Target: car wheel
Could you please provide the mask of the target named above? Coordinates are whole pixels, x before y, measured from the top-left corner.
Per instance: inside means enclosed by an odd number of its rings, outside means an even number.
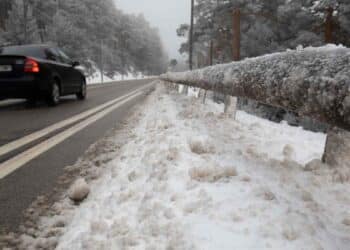
[[[47,98],[47,103],[51,106],[55,106],[59,104],[60,100],[60,90],[59,85],[56,80],[55,81],[52,85],[51,90]]]
[[[80,87],[80,90],[76,95],[79,100],[85,100],[87,95],[87,89],[86,82],[83,80]]]

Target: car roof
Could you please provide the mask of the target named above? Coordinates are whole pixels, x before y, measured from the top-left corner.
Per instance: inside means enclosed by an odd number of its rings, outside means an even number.
[[[5,46],[1,46],[1,48],[36,48],[40,49],[38,48],[44,48],[42,49],[53,47],[52,45],[46,44],[29,44],[27,45],[13,45]]]
[[[46,58],[46,53],[45,55],[47,49],[52,48],[52,46],[45,44],[34,44],[30,45],[24,45],[8,46],[0,47],[0,54],[3,55],[23,56],[26,56],[38,58],[42,58],[42,59]]]

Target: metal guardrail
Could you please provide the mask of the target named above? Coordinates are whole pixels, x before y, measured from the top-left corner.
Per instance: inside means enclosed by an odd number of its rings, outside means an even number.
[[[232,63],[213,66],[197,70],[179,73],[169,73],[161,75],[159,79],[169,82],[215,91],[227,95],[249,98],[253,100],[297,113],[302,116],[307,116],[334,126],[350,131],[350,49],[329,45],[321,48],[310,48],[273,54]]]

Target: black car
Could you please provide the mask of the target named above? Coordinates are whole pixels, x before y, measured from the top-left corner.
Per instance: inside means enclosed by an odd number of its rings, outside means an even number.
[[[60,96],[75,94],[79,100],[84,100],[86,97],[86,80],[82,71],[76,68],[80,63],[74,62],[63,52],[58,48],[48,45],[26,45],[22,46],[14,46],[0,47],[0,99],[13,98],[24,98],[33,103],[38,99],[45,98],[49,105],[56,106],[60,100]]]

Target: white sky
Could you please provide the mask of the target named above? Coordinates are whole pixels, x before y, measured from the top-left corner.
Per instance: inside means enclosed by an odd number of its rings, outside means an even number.
[[[127,13],[132,13],[136,14],[143,13],[146,18],[151,24],[153,26],[158,28],[165,48],[170,58],[180,58],[181,56],[178,52],[182,39],[178,38],[176,34],[176,30],[180,24],[185,23],[189,23],[190,15],[190,0],[115,0],[117,8],[124,10]]]

